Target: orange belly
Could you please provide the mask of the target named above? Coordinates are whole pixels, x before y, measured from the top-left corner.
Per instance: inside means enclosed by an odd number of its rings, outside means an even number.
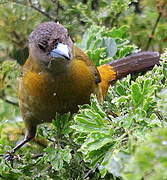
[[[94,92],[95,84],[94,77],[88,66],[87,67],[83,61],[74,61],[68,71],[57,76],[53,78],[52,74],[44,72],[39,73],[31,72],[26,72],[21,80],[20,85],[19,92],[20,106],[24,119],[31,119],[35,118],[40,124],[44,121],[50,121],[56,116],[56,112],[61,113],[72,112],[76,112],[78,109],[78,105],[89,103],[90,94]],[[28,115],[31,118],[27,118]]]

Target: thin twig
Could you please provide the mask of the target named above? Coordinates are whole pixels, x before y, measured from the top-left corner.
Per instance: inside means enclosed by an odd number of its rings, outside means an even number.
[[[161,111],[156,110],[158,111],[155,111],[156,116],[157,114],[158,120],[159,118],[162,122],[163,121],[163,117],[160,112]]]
[[[32,0],[28,0],[28,1],[30,5],[29,7],[30,7],[37,11],[48,18],[49,19],[53,21],[57,21],[57,19],[50,16],[50,15],[39,8],[37,8],[37,7],[33,5]],[[11,3],[15,3],[20,5],[25,6],[27,6],[22,3],[18,1],[14,2]],[[10,3],[7,1],[5,2],[0,2],[0,4]]]
[[[94,168],[90,169],[84,176],[83,178],[85,179],[89,177],[89,176],[95,172],[99,165],[97,164]]]
[[[18,107],[19,106],[18,103],[11,101],[7,99],[5,98],[7,97],[1,96],[0,95],[0,99],[7,103]]]
[[[145,50],[147,51],[149,49],[151,42],[153,39],[153,37],[155,33],[157,27],[162,15],[162,13],[160,12],[157,18],[153,28],[150,36],[147,43]]]
[[[57,21],[58,20],[52,17],[47,13],[43,11],[39,8],[38,8],[35,6],[33,4],[31,0],[29,0],[30,7],[34,9],[40,13],[45,16],[49,19],[53,21]]]
[[[40,157],[43,157],[45,153],[42,153],[38,154],[33,154],[31,157],[32,159],[36,159]]]

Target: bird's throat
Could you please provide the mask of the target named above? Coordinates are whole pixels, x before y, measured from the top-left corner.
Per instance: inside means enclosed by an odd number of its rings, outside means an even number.
[[[56,60],[56,59],[54,60],[50,60],[47,66],[47,68],[49,71],[51,73],[55,75],[60,75],[58,74],[66,73],[68,72],[69,66],[71,62],[70,62],[66,60],[60,59]]]

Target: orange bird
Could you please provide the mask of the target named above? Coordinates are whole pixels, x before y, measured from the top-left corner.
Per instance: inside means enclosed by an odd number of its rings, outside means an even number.
[[[155,64],[159,64],[159,54],[155,52],[141,52],[113,62],[97,67],[94,66],[87,55],[80,49],[74,45],[67,31],[61,24],[53,22],[46,22],[39,25],[29,36],[29,56],[23,67],[23,74],[19,84],[19,104],[25,125],[26,129],[25,139],[19,144],[7,155],[7,159],[10,159],[12,154],[18,149],[35,136],[37,125],[46,122],[51,122],[57,113],[65,113],[69,112],[74,113],[78,111],[78,105],[89,103],[91,93],[96,95],[99,101],[102,102],[105,97],[109,86],[111,82],[126,76],[127,74],[144,71],[152,68]]]

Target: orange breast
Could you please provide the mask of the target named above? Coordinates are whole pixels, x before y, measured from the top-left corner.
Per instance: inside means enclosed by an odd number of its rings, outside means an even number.
[[[53,78],[52,74],[46,72],[42,72],[38,73],[29,71],[25,74],[21,81],[20,86],[20,102],[23,115],[28,111],[34,116],[39,118],[38,119],[42,118],[46,120],[50,121],[50,119],[54,117],[56,112],[63,113],[70,111],[73,112],[77,111],[78,105],[83,104],[89,102],[90,94],[94,92],[95,84],[94,76],[87,65],[82,61],[77,60],[72,62],[69,66],[68,71],[57,76]]]

